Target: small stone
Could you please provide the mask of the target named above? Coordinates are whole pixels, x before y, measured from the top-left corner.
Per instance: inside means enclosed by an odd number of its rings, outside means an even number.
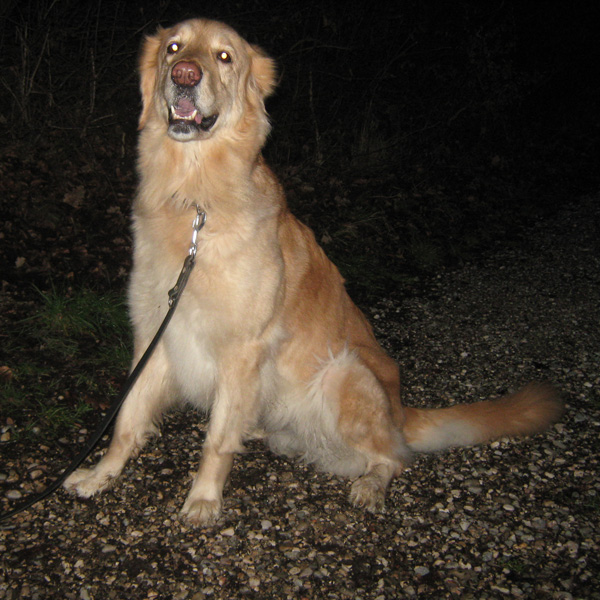
[[[576,557],[578,553],[579,549],[579,545],[576,542],[572,541],[568,541],[565,545],[571,557]]]
[[[532,520],[532,527],[537,530],[541,531],[546,529],[547,528],[547,524],[545,520],[537,517]]]
[[[423,576],[427,575],[430,572],[428,568],[424,566],[416,566],[414,570],[417,575],[422,577]]]
[[[86,588],[81,588],[80,591],[80,596],[81,600],[91,600],[89,593]]]
[[[17,500],[21,498],[22,497],[22,493],[20,491],[16,490],[10,490],[6,492],[6,497],[10,500]]]
[[[506,595],[510,594],[510,590],[508,588],[495,585],[494,584],[491,588],[492,590],[497,591],[504,595]]]
[[[221,531],[221,535],[225,536],[226,537],[231,537],[235,535],[235,531],[233,527],[229,527],[231,528],[227,528]]]

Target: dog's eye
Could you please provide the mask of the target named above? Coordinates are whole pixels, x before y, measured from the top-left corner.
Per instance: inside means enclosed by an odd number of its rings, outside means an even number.
[[[218,60],[224,63],[231,63],[232,61],[231,55],[226,51],[221,51],[217,53],[217,56]]]
[[[180,44],[176,42],[172,42],[167,48],[167,53],[170,54],[176,54],[180,49]]]

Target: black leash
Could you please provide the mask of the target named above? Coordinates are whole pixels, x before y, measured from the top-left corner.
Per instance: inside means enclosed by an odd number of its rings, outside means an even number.
[[[76,470],[92,451],[107,430],[151,356],[171,319],[194,266],[197,249],[197,235],[206,222],[206,214],[196,205],[197,213],[193,223],[192,241],[188,255],[185,260],[175,286],[168,293],[168,300],[169,308],[165,317],[150,344],[126,381],[118,398],[114,401],[109,410],[82,450],[56,480],[40,493],[13,509],[0,515],[0,523],[29,508],[33,505],[49,496],[61,486],[70,474]]]

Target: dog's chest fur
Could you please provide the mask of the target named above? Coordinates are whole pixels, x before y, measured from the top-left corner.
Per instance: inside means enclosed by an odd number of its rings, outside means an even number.
[[[277,315],[283,272],[282,260],[273,223],[253,223],[246,221],[236,230],[233,218],[225,222],[219,214],[212,223],[209,213],[206,225],[199,235],[196,264],[174,316],[164,336],[164,343],[177,385],[185,399],[206,408],[210,406],[218,380],[219,362],[224,354],[229,354],[232,346],[254,339],[264,344],[266,354],[273,357],[283,336],[281,325],[273,317]],[[134,215],[134,266],[130,282],[129,299],[136,337],[151,339],[167,310],[168,290],[174,285],[191,241],[194,210],[174,211],[164,210],[160,216],[146,217],[143,213]]]

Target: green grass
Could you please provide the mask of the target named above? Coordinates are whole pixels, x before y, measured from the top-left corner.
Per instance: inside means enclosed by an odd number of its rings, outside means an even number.
[[[49,291],[38,291],[41,305],[35,314],[12,325],[7,331],[5,349],[10,357],[6,362],[11,374],[0,383],[0,407],[3,417],[1,425],[9,418],[14,422],[11,438],[15,439],[38,432],[45,440],[57,436],[77,424],[96,407],[111,404],[123,372],[128,366],[131,359],[129,325],[125,304],[122,297],[114,294],[99,294],[87,288],[66,293],[53,288]]]
[[[525,573],[527,573],[530,567],[520,559],[517,557],[511,557],[509,558],[503,558],[500,562],[503,567],[517,574],[522,575]]]
[[[87,334],[100,335],[127,335],[129,324],[125,305],[122,297],[112,294],[98,294],[91,290],[85,289],[78,290],[71,295],[59,291],[54,288],[47,292],[37,290],[42,302],[42,306],[37,314],[21,322],[23,324],[33,323],[48,335],[55,339],[76,338]]]

